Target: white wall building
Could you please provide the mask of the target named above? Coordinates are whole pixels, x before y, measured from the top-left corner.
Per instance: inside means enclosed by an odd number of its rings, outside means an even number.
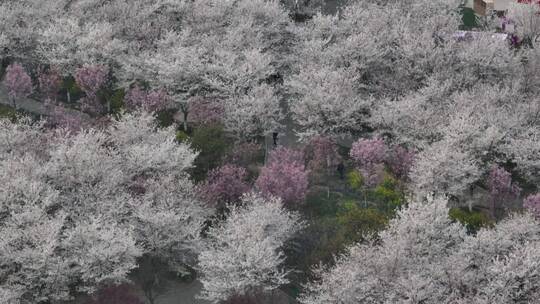
[[[476,13],[480,15],[486,15],[490,13],[492,11],[503,11],[507,10],[509,5],[512,1],[517,1],[515,0],[475,0],[471,1],[473,2],[472,6]]]

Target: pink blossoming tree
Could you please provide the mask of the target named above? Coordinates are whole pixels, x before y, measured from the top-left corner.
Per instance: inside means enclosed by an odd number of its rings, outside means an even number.
[[[244,142],[242,143],[237,143],[231,150],[225,158],[225,161],[240,166],[247,167],[252,164],[260,160],[262,156],[262,148],[260,144],[249,142]]]
[[[58,93],[60,89],[62,81],[60,74],[54,69],[49,69],[48,71],[44,71],[40,72],[38,77],[39,89],[41,93],[46,100],[55,101]]]
[[[415,152],[398,145],[394,147],[389,156],[387,160],[387,163],[391,170],[397,178],[404,180],[408,178],[408,175],[414,163],[415,159]]]
[[[77,84],[84,92],[87,96],[82,101],[84,109],[93,112],[98,112],[102,111],[102,107],[98,99],[98,95],[99,90],[103,88],[106,83],[107,83],[108,79],[109,70],[107,66],[97,65],[89,66],[91,65],[86,65],[82,67],[77,69],[75,75],[75,79]],[[110,106],[108,106],[108,110],[110,110]]]
[[[32,93],[33,89],[31,77],[28,74],[22,65],[18,63],[13,63],[7,67],[5,76],[4,83],[8,91],[8,94],[12,101],[14,107],[17,108],[16,100],[20,98],[24,98],[29,96]]]
[[[146,91],[142,89],[137,85],[136,85],[127,92],[124,100],[125,100],[126,107],[130,110],[141,109],[148,112],[154,112],[159,111],[165,109],[169,102],[170,98],[164,90],[158,90]]]
[[[372,187],[381,181],[383,175],[382,173],[384,169],[384,162],[387,156],[387,147],[383,140],[379,138],[372,139],[360,139],[353,144],[350,151],[350,155],[360,172],[361,172],[364,179],[364,184],[368,187]]]
[[[250,186],[247,181],[247,171],[243,168],[235,165],[227,164],[225,165],[210,171],[206,180],[198,188],[199,194],[203,201],[210,205],[221,205],[238,201],[242,194],[247,192],[250,188]]]
[[[224,116],[224,109],[223,105],[216,100],[205,98],[199,97],[189,99],[189,109],[188,120],[192,121],[199,124],[217,124],[221,123]]]
[[[495,218],[496,207],[497,203],[501,202],[505,200],[511,199],[519,196],[521,189],[517,184],[513,183],[511,173],[507,171],[503,168],[497,165],[493,165],[489,173],[488,180],[490,211],[492,217]]]
[[[276,163],[289,163],[294,164],[300,166],[304,166],[304,155],[301,151],[288,148],[283,146],[279,146],[270,153],[269,158],[269,164]]]
[[[335,140],[329,137],[321,136],[314,136],[308,143],[305,149],[305,153],[306,159],[308,163],[309,168],[313,170],[327,170],[332,167],[337,166],[341,158],[338,152],[337,147]]]
[[[275,196],[281,198],[285,204],[301,203],[305,199],[308,188],[308,172],[303,163],[303,156],[301,152],[283,147],[279,147],[270,154],[269,163],[263,168],[256,182],[256,187],[263,194],[269,196]]]
[[[85,123],[80,115],[74,112],[70,112],[64,108],[60,106],[51,105],[53,109],[49,118],[49,122],[54,126],[58,128],[62,128],[70,133],[74,134],[78,133],[81,129],[85,127]]]
[[[523,207],[533,214],[536,218],[540,218],[540,193],[535,193],[537,194],[530,195],[524,199],[523,203]]]

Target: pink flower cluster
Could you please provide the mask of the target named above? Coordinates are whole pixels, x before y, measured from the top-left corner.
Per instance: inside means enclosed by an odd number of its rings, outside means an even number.
[[[383,139],[377,138],[371,139],[360,139],[353,144],[350,153],[351,158],[356,162],[356,164],[362,167],[368,167],[379,163],[383,163],[386,158],[387,152],[387,148],[385,143]]]
[[[364,179],[364,184],[369,187],[373,187],[382,181],[384,170],[384,162],[387,156],[387,147],[383,140],[379,138],[372,139],[360,139],[353,144],[349,154],[356,164]]]
[[[96,65],[92,66],[84,66],[77,69],[75,75],[75,79],[77,84],[86,94],[90,98],[96,98],[98,92],[105,84],[108,80],[108,75],[109,71],[108,67],[100,65]]]
[[[261,172],[256,182],[256,187],[263,195],[280,197],[285,204],[299,203],[304,201],[308,188],[308,173],[303,163],[303,156],[301,152],[290,149],[284,147],[280,147],[273,151],[270,156],[268,164],[262,168]]]
[[[401,146],[395,146],[389,157],[387,161],[388,165],[396,177],[400,179],[406,179],[414,163],[416,155],[414,152],[407,149]]]
[[[189,120],[201,124],[216,124],[221,123],[224,113],[224,109],[222,105],[216,100],[199,97],[194,97],[189,100]]]
[[[261,153],[261,145],[254,143],[246,142],[244,143],[240,143],[235,145],[225,158],[227,162],[241,166],[247,167],[255,161]]]
[[[140,109],[149,112],[153,112],[162,110],[166,108],[170,100],[169,96],[164,90],[160,90],[146,91],[142,89],[137,85],[136,85],[127,92],[124,100],[127,108],[131,110]]]
[[[13,63],[7,67],[4,82],[4,84],[8,90],[9,96],[14,99],[28,97],[32,93],[33,89],[31,77],[27,73],[22,65],[17,63]]]
[[[100,89],[105,85],[108,79],[108,67],[99,65],[93,66],[84,66],[77,69],[75,74],[75,78],[77,85],[85,92],[86,96],[80,100],[85,111],[98,112],[102,111],[102,106],[99,102],[97,94]]]
[[[337,166],[341,158],[338,152],[336,142],[332,138],[323,136],[314,136],[309,142],[305,150],[305,154],[308,159],[309,167],[312,169],[323,169],[328,168],[333,166]]]
[[[531,212],[535,217],[540,218],[540,193],[535,193],[537,194],[530,195],[526,198],[524,199],[523,203],[523,207]]]
[[[247,181],[247,172],[244,168],[228,164],[210,171],[206,180],[198,188],[199,195],[203,201],[210,205],[216,205],[230,203],[238,201],[241,195],[246,192],[249,191],[250,187]]]
[[[38,77],[39,89],[46,99],[56,100],[56,95],[60,89],[60,86],[62,82],[62,79],[57,71],[53,69],[46,72],[40,73]]]
[[[488,179],[489,201],[490,212],[492,217],[496,219],[496,208],[497,203],[513,198],[518,197],[521,191],[521,188],[512,182],[512,178],[510,173],[503,168],[495,164],[491,169],[489,173]]]
[[[58,128],[62,128],[66,130],[71,133],[76,133],[80,131],[84,126],[84,122],[80,115],[68,112],[65,108],[59,106],[55,106],[53,111],[50,117],[51,122]]]
[[[297,165],[304,165],[304,156],[302,152],[297,150],[291,149],[284,146],[279,146],[272,151],[269,156],[269,164],[278,163],[289,163]]]
[[[490,194],[494,197],[517,197],[521,191],[521,188],[512,182],[512,178],[510,173],[503,168],[495,164],[490,171],[488,179],[488,186]]]
[[[46,99],[55,100],[61,85],[62,80],[60,74],[56,70],[52,69],[46,72],[41,72],[38,77],[39,86],[40,92],[44,95]]]

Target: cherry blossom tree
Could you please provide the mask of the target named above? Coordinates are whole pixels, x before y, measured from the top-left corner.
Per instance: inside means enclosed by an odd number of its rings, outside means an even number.
[[[534,216],[538,218],[540,215],[540,194],[538,193],[536,194],[532,194],[526,197],[523,201],[523,207],[531,212]]]
[[[224,113],[223,105],[220,104],[218,100],[207,99],[199,97],[199,98],[196,97],[189,100],[189,114],[188,119],[193,121],[199,124],[217,124],[221,123],[223,119]]]
[[[309,284],[300,301],[307,304],[368,302],[373,303],[405,303],[411,301],[429,303],[509,303],[517,301],[533,301],[538,295],[535,278],[539,271],[537,258],[538,254],[540,227],[536,220],[527,214],[510,216],[492,228],[483,228],[476,234],[467,235],[465,227],[458,223],[453,223],[448,216],[445,198],[428,198],[429,200],[409,202],[408,206],[398,212],[397,217],[391,220],[387,230],[380,233],[378,238],[371,243],[362,243],[352,246],[347,253],[338,258],[335,266],[315,269],[320,279]]]
[[[0,191],[1,213],[7,215],[0,220],[0,263],[1,289],[10,291],[9,296],[20,303],[35,303],[41,301],[61,301],[70,299],[74,292],[92,293],[100,286],[125,282],[128,273],[137,267],[137,259],[143,255],[148,255],[168,262],[173,270],[193,262],[200,247],[200,231],[211,210],[204,209],[197,199],[195,189],[187,174],[196,155],[187,145],[176,143],[173,128],[158,128],[151,114],[124,114],[120,120],[113,120],[106,130],[90,128],[76,133],[47,129],[24,118],[15,123],[1,119],[0,136],[6,140],[0,151],[0,180],[4,186]],[[139,192],[130,191],[135,182],[143,189]]]
[[[51,100],[55,103],[58,92],[59,92],[62,80],[59,72],[54,69],[50,69],[47,71],[41,71],[38,76],[39,88],[40,91],[46,99]]]
[[[247,182],[247,172],[244,168],[228,164],[226,164],[218,168],[211,170],[208,174],[206,181],[201,184],[198,190],[200,194],[199,194],[206,203],[210,205],[222,205],[237,202],[241,196],[249,190],[250,186]]]
[[[411,172],[411,188],[416,192],[444,191],[454,196],[461,196],[489,172],[492,162],[504,163],[508,161],[517,163],[517,172],[534,180],[539,165],[533,155],[539,148],[535,141],[538,109],[537,99],[534,93],[527,90],[520,79],[507,86],[493,85],[478,85],[474,88],[461,92],[451,92],[451,83],[447,82],[442,86],[437,86],[438,81],[402,100],[389,102],[380,113],[381,129],[388,130],[397,140],[418,151],[415,163]]]
[[[341,158],[338,152],[337,147],[336,141],[329,137],[316,136],[310,139],[305,149],[304,154],[308,160],[308,165],[310,169],[317,170],[327,169],[337,166]]]
[[[365,186],[372,187],[381,181],[382,174],[384,167],[384,161],[386,160],[388,152],[387,151],[388,149],[383,139],[377,138],[371,139],[359,139],[358,141],[354,142],[349,153],[351,157],[356,163],[364,179]]]
[[[521,191],[520,187],[512,181],[511,173],[497,165],[493,165],[489,173],[488,180],[489,197],[490,203],[490,210],[492,217],[495,217],[496,206],[498,202],[505,201],[518,196]]]
[[[189,111],[189,99],[195,96],[219,100],[224,112],[223,122],[228,131],[244,140],[265,135],[279,127],[283,117],[280,105],[280,85],[270,80],[284,65],[284,60],[278,57],[279,52],[290,45],[288,37],[290,20],[285,11],[278,1],[227,1],[206,0],[195,3],[185,3],[177,8],[175,14],[184,16],[174,30],[163,33],[153,47],[126,57],[118,74],[123,83],[131,83],[135,80],[143,80],[149,82],[152,86],[165,88],[174,101],[180,112],[187,118]]]
[[[339,16],[317,15],[309,22],[297,28],[300,45],[296,50],[298,58],[287,83],[293,97],[288,99],[291,115],[301,136],[316,134],[356,135],[365,131],[388,135],[393,143],[406,146],[417,151],[417,163],[411,173],[410,188],[426,192],[441,189],[454,196],[461,196],[489,170],[489,163],[511,161],[517,163],[520,172],[534,180],[538,170],[538,164],[532,155],[539,150],[533,138],[537,138],[538,110],[535,68],[539,65],[537,51],[533,49],[511,50],[505,41],[500,41],[487,34],[470,41],[460,42],[450,38],[461,23],[455,9],[459,3],[451,1],[383,1],[371,2],[359,1],[344,8]]]
[[[202,276],[201,281],[203,285],[201,297],[215,303],[239,296],[271,291],[288,282],[288,271],[282,267],[285,258],[283,250],[286,241],[292,237],[302,226],[299,215],[284,208],[280,198],[264,198],[258,194],[250,193],[243,196],[241,206],[231,206],[227,219],[223,222],[209,229],[207,247],[200,253],[198,268]]]
[[[74,111],[70,111],[64,108],[53,104],[51,114],[48,119],[51,124],[58,128],[62,128],[69,132],[74,133],[79,132],[82,128],[88,127],[89,123],[82,118],[81,114]]]
[[[259,162],[262,157],[262,149],[261,145],[256,143],[250,142],[242,142],[234,145],[230,152],[226,155],[225,160],[230,163],[240,166],[247,167],[255,163]]]
[[[16,100],[22,98],[26,98],[31,94],[33,90],[32,81],[30,77],[27,73],[22,65],[18,63],[13,63],[7,67],[5,77],[3,82],[8,90],[9,97],[12,99],[13,107],[17,108]]]
[[[384,97],[394,98],[421,86],[427,75],[433,72],[432,68],[440,59],[447,41],[441,39],[457,30],[460,23],[457,13],[458,1],[437,1],[356,1],[340,10],[339,16],[318,14],[306,25],[297,28],[299,40],[294,68],[287,84],[294,95],[289,101],[292,118],[298,125],[298,132],[301,136],[317,134],[326,135],[355,135],[360,132],[369,130],[369,120],[374,105],[378,103],[377,98]]]
[[[387,152],[387,148],[385,143],[383,139],[379,138],[375,138],[371,139],[359,139],[358,141],[354,142],[351,148],[350,153],[351,158],[360,166],[364,166],[368,167],[378,163],[382,163],[386,158]]]
[[[415,161],[416,156],[414,151],[409,150],[399,145],[394,146],[387,160],[386,161],[394,174],[398,178],[406,180]]]
[[[107,66],[94,65],[96,66],[84,66],[77,69],[75,75],[75,79],[78,86],[85,92],[86,96],[83,102],[83,106],[84,108],[93,112],[100,112],[101,105],[97,95],[99,90],[106,84],[108,80],[109,70]]]
[[[165,109],[169,102],[169,98],[166,93],[162,90],[155,90],[147,92],[142,89],[137,85],[136,85],[128,91],[125,96],[124,100],[128,109],[132,110],[139,109],[150,112],[153,112]]]
[[[427,148],[418,155],[410,173],[410,178],[412,182],[410,187],[415,194],[420,196],[432,193],[445,193],[457,197],[461,194],[470,189],[470,185],[477,181],[481,178],[483,172],[478,161],[469,153],[445,141],[434,144]]]
[[[119,39],[120,35],[116,35],[114,25],[111,19],[107,20],[98,14],[93,14],[89,7],[79,8],[69,5],[70,1],[64,1],[66,5],[58,4],[64,8],[58,7],[47,17],[56,16],[52,20],[48,20],[43,26],[39,28],[37,40],[37,57],[46,64],[56,66],[63,75],[73,74],[78,67],[84,64],[107,65],[114,64],[122,55],[126,51],[127,43]],[[84,10],[87,15],[85,19],[81,14]],[[92,14],[92,18],[87,17]]]
[[[294,164],[299,166],[304,164],[304,156],[303,151],[290,148],[283,146],[279,146],[273,150],[270,154],[268,158],[268,163],[289,163]]]
[[[309,172],[305,169],[302,152],[282,147],[271,152],[268,164],[262,168],[260,174],[255,183],[256,188],[265,195],[280,197],[285,204],[301,203],[305,199],[308,188],[308,176]]]

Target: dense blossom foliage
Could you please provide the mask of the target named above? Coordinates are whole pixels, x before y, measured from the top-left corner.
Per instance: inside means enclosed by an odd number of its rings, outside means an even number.
[[[513,184],[511,173],[500,167],[496,165],[493,165],[489,173],[488,180],[488,186],[490,197],[490,208],[492,216],[495,216],[496,203],[499,202],[511,199],[518,196],[522,189],[514,183]]]
[[[75,79],[79,87],[86,93],[89,98],[95,98],[97,93],[106,83],[108,79],[108,75],[109,71],[106,66],[101,66],[98,65],[94,66],[84,66],[76,70],[75,75]]]
[[[125,280],[141,261],[163,263],[167,271],[193,275],[203,285],[200,296],[215,303],[267,303],[266,293],[288,283],[307,282],[312,276],[302,271],[317,263],[331,263],[315,270],[318,279],[308,283],[299,300],[306,304],[407,303],[447,304],[537,303],[540,271],[540,194],[531,194],[522,201],[527,212],[508,214],[519,201],[519,180],[526,190],[540,188],[540,10],[537,0],[512,0],[497,29],[487,17],[472,33],[462,35],[461,0],[350,0],[335,13],[317,11],[335,1],[311,0],[0,0],[0,62],[5,71],[0,92],[17,105],[24,96],[24,110],[37,113],[36,120],[14,114],[18,109],[0,108],[12,121],[0,119],[0,303],[66,303],[79,293],[92,294],[98,303],[142,302],[126,294]],[[287,209],[308,213],[311,231],[301,236],[314,246],[286,248],[287,241],[301,228],[299,215]],[[342,180],[328,174],[309,185],[308,176],[336,166]],[[280,136],[279,145],[306,145],[301,149],[261,145],[273,134]],[[353,145],[348,158],[341,159],[335,142]],[[292,256],[299,252],[306,253],[298,265]],[[40,95],[33,93],[32,76],[38,85]],[[343,255],[341,249],[361,239]],[[158,273],[151,273],[151,282],[158,282]],[[468,219],[467,228],[454,221]],[[345,172],[351,186],[344,185]],[[183,132],[174,133],[183,122]]]
[[[98,113],[102,111],[102,107],[98,98],[98,91],[107,83],[108,79],[109,71],[108,67],[99,65],[94,65],[90,66],[84,66],[76,69],[74,77],[77,84],[84,92],[87,96],[81,100],[82,104],[83,110],[88,111],[95,113]]]
[[[415,159],[415,152],[398,145],[399,146],[395,146],[389,154],[388,159],[386,160],[390,168],[395,176],[402,179],[407,179],[409,173],[414,163]]]
[[[304,155],[302,151],[295,149],[289,148],[284,146],[280,146],[272,150],[268,158],[268,164],[277,163],[287,163],[294,164],[299,166],[304,164]]]
[[[30,77],[22,65],[17,63],[13,63],[7,67],[4,81],[4,84],[8,90],[9,96],[14,99],[26,97],[32,93],[33,89],[32,81]]]
[[[49,131],[40,124],[33,124],[28,120],[20,120],[16,125],[7,120],[0,120],[0,135],[4,144],[0,150],[0,179],[3,185],[0,194],[1,213],[5,214],[0,221],[0,270],[0,288],[5,299],[23,303],[34,303],[42,301],[58,301],[70,299],[73,291],[91,293],[99,285],[124,281],[128,273],[137,266],[136,259],[144,253],[162,258],[174,266],[190,262],[193,250],[197,248],[199,233],[208,210],[203,209],[195,198],[195,192],[185,173],[197,155],[184,144],[175,143],[173,129],[156,129],[152,116],[145,114],[127,115],[111,124],[106,130],[89,129],[74,134],[58,130]],[[144,191],[138,194],[130,192],[130,185],[141,178]],[[69,289],[76,283],[76,290]]]
[[[291,45],[288,25],[292,23],[279,1],[252,0],[231,1],[204,0],[193,3],[186,1],[166,6],[166,10],[170,10],[171,15],[162,17],[170,23],[160,28],[161,33],[149,41],[149,47],[134,51],[121,58],[121,68],[118,75],[123,82],[130,83],[136,80],[143,80],[149,82],[151,86],[163,88],[170,94],[176,105],[186,117],[189,113],[189,100],[194,97],[199,97],[219,100],[220,106],[224,113],[222,120],[226,129],[241,139],[245,140],[266,134],[278,128],[283,117],[280,102],[281,83],[270,80],[283,68],[285,60],[277,56]]]
[[[536,193],[538,194],[532,194],[526,197],[523,201],[523,207],[530,211],[535,217],[539,218],[540,216],[540,193]]]
[[[302,152],[283,147],[279,147],[272,152],[269,157],[269,162],[262,168],[259,176],[255,184],[257,189],[266,195],[276,196],[281,198],[285,204],[302,203],[306,196],[308,188],[308,172],[305,167]]]
[[[411,303],[498,303],[533,302],[539,296],[536,279],[539,273],[540,226],[536,220],[529,215],[512,215],[492,229],[488,228],[482,229],[475,235],[467,235],[465,228],[449,219],[445,198],[430,199],[426,202],[410,202],[406,208],[398,212],[397,217],[391,221],[389,227],[372,243],[362,243],[352,246],[347,253],[338,259],[336,265],[328,269],[318,269],[319,280],[308,285],[301,302],[306,304],[355,303]]]
[[[376,164],[381,163],[386,159],[387,149],[386,145],[383,139],[377,138],[371,139],[360,139],[353,144],[350,151],[350,156],[359,166],[363,166],[368,167]]]
[[[46,99],[52,100],[54,101],[60,89],[62,80],[60,75],[55,69],[51,69],[45,72],[42,70],[38,77],[39,89]]]
[[[304,153],[308,161],[308,165],[310,168],[315,170],[319,169],[328,169],[337,166],[341,158],[338,152],[336,141],[329,137],[320,136],[316,136],[311,138],[307,144]]]
[[[49,104],[50,107],[52,107],[48,121],[56,127],[58,128],[62,128],[71,133],[75,133],[88,126],[88,122],[87,122],[82,118],[81,114],[74,111],[70,111],[62,107],[58,107],[53,104]]]
[[[262,156],[262,149],[261,145],[256,143],[250,142],[243,142],[241,143],[237,143],[228,154],[225,158],[226,161],[240,166],[247,166],[255,162],[259,161],[260,156]]]
[[[209,172],[206,181],[201,184],[198,189],[200,197],[209,205],[221,205],[238,201],[242,194],[248,191],[251,188],[247,182],[247,172],[244,168],[233,165],[226,164]]]
[[[379,182],[382,180],[384,168],[384,161],[387,159],[388,149],[383,139],[379,138],[374,138],[372,139],[360,139],[353,144],[349,153],[351,157],[355,162],[358,168],[362,174],[365,185],[369,187],[375,186]]]
[[[188,119],[196,123],[201,124],[217,124],[222,122],[224,115],[224,109],[218,100],[212,99],[207,99],[199,97],[190,99],[189,104],[189,114]]]
[[[169,102],[169,98],[167,94],[162,90],[155,90],[148,92],[145,91],[136,85],[127,92],[124,99],[127,108],[131,110],[143,110],[149,112],[153,112],[165,109]]]
[[[215,303],[234,297],[245,295],[252,295],[273,290],[282,285],[288,283],[288,271],[282,268],[285,257],[283,250],[287,240],[303,226],[297,213],[288,211],[284,208],[280,199],[271,197],[267,199],[255,193],[243,195],[241,206],[231,206],[228,218],[217,226],[210,228],[208,241],[206,249],[202,251],[199,257],[199,266],[202,276],[203,290],[202,297]]]

